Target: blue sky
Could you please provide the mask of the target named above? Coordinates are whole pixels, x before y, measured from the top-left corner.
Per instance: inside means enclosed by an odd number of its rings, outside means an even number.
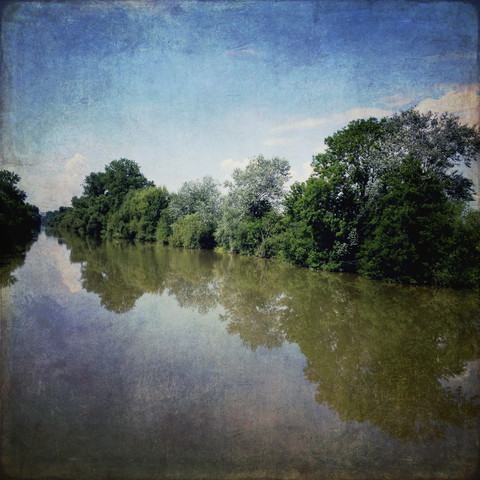
[[[210,175],[222,182],[235,166],[245,165],[246,159],[261,154],[289,159],[295,180],[305,178],[312,155],[323,149],[323,139],[356,118],[388,115],[415,105],[451,110],[470,120],[478,113],[478,13],[471,2],[440,2],[361,0],[275,1],[271,0],[229,1],[134,1],[126,2],[8,2],[2,13],[2,43],[0,153],[1,166],[18,172],[29,201],[46,211],[68,203],[72,195],[81,193],[81,182],[90,171],[100,171],[112,160],[124,157],[137,161],[146,177],[174,191],[185,181]]]

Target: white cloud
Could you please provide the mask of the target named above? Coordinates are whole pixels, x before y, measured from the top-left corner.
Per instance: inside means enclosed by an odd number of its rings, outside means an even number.
[[[88,158],[77,152],[72,158],[66,160],[62,168],[61,166],[57,173],[48,178],[42,192],[42,197],[50,199],[49,203],[55,203],[57,209],[60,205],[67,206],[71,205],[71,197],[82,195],[83,189],[82,184],[85,178],[92,170],[92,163]]]
[[[438,99],[428,98],[420,102],[415,109],[422,113],[430,112],[442,113],[447,112],[457,115],[462,123],[471,126],[478,125],[480,117],[480,83],[458,86],[455,89],[448,92]]]
[[[352,109],[347,111],[333,114],[328,117],[309,118],[302,120],[280,125],[272,129],[272,132],[278,133],[295,130],[304,129],[310,129],[321,126],[330,125],[345,125],[351,121],[355,120],[368,118],[372,117],[379,118],[392,115],[394,112],[390,110],[368,107]]]
[[[237,161],[230,158],[227,159],[221,162],[220,166],[221,170],[226,171],[224,172],[230,173],[234,171],[234,170],[238,168],[242,169],[244,168],[249,164],[250,160],[251,159],[247,158],[242,161]]]
[[[311,165],[311,162],[304,162],[302,165],[302,172],[297,172],[297,171],[293,169],[290,171],[291,175],[288,185],[291,185],[296,182],[303,182],[307,180],[310,176],[313,171],[313,169]]]
[[[79,153],[76,153],[73,158],[69,159],[65,164],[62,172],[60,172],[58,185],[62,185],[62,205],[70,205],[71,197],[81,195],[83,191],[82,185],[85,178],[90,172],[92,169],[89,159]]]
[[[67,161],[65,165],[64,170],[66,174],[74,175],[83,174],[88,164],[88,159],[84,156],[79,153],[76,153],[73,158]]]
[[[251,45],[242,45],[238,47],[227,51],[226,54],[232,57],[241,58],[256,57],[260,56],[259,55],[258,51],[254,49]]]

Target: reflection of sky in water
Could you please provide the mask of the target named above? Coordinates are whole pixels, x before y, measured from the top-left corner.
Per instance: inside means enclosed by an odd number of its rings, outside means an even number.
[[[240,335],[227,333],[228,323],[219,319],[234,308],[226,301],[201,314],[196,307],[179,308],[176,297],[168,289],[162,294],[143,293],[131,310],[118,315],[101,307],[98,295],[74,288],[80,281],[80,264],[67,261],[69,252],[53,238],[43,236],[32,247],[23,267],[15,271],[18,283],[2,291],[2,300],[10,294],[13,316],[6,318],[10,335],[3,339],[2,351],[9,369],[11,389],[6,406],[2,461],[7,471],[21,479],[42,475],[63,478],[147,477],[160,478],[166,474],[179,478],[203,474],[210,478],[223,478],[228,474],[260,476],[282,476],[304,474],[359,478],[389,474],[392,478],[433,477],[440,473],[465,478],[471,466],[477,464],[476,433],[447,427],[446,439],[420,443],[403,443],[388,436],[369,422],[342,422],[334,410],[315,402],[316,385],[307,381],[304,371],[308,361],[296,343],[284,342],[280,348],[247,348]],[[454,378],[453,385],[473,385],[472,374]],[[313,364],[318,371],[328,371],[332,367]],[[313,345],[302,339],[300,345],[305,351]],[[233,288],[240,297],[245,291]]]

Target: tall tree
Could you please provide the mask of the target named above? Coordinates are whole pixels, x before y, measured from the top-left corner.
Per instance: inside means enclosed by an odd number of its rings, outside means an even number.
[[[461,124],[458,117],[449,113],[437,114],[430,113],[422,114],[415,109],[411,109],[384,120],[384,134],[378,143],[377,148],[372,151],[371,160],[372,167],[379,179],[385,171],[396,168],[406,157],[412,157],[420,163],[423,170],[432,172],[442,184],[446,194],[452,199],[470,201],[472,197],[472,182],[463,176],[460,169],[469,168],[476,159],[476,155],[480,152],[480,137],[477,129]]]
[[[232,175],[232,180],[224,184],[229,190],[223,205],[222,214],[216,234],[217,242],[228,250],[264,256],[270,256],[273,252],[272,235],[277,233],[278,213],[281,209],[282,202],[284,195],[284,187],[290,175],[288,161],[277,157],[268,160],[261,155],[252,159],[244,170],[236,169]]]
[[[154,241],[156,238],[156,230],[162,211],[167,208],[169,201],[169,194],[165,187],[160,188],[154,187],[147,187],[141,189],[131,190],[126,196],[121,206],[110,215],[107,222],[107,233],[113,237],[144,241]]]
[[[294,185],[285,202],[287,228],[284,235],[283,254],[288,260],[314,268],[359,271],[381,278],[424,283],[434,281],[434,272],[440,268],[442,253],[446,251],[446,239],[451,231],[449,224],[468,225],[454,219],[472,197],[472,182],[463,176],[460,169],[469,167],[480,150],[480,138],[478,130],[461,125],[454,115],[421,114],[411,110],[379,121],[372,119],[353,122],[341,131],[326,139],[327,151],[313,158],[314,173],[305,183]]]
[[[8,170],[0,170],[0,250],[8,250],[15,243],[28,237],[31,229],[40,225],[41,218],[37,207],[29,204],[25,201],[27,196],[23,190],[19,189],[17,185],[20,181],[18,174]]]
[[[244,216],[248,215],[258,218],[271,209],[278,209],[281,205],[284,194],[284,186],[290,176],[290,166],[287,160],[276,157],[271,159],[267,159],[260,155],[251,160],[244,170],[238,168],[234,170],[232,177],[232,181],[228,181],[224,184],[229,190],[227,198],[227,203],[236,210],[240,216]]]
[[[288,227],[284,249],[284,254],[288,260],[314,268],[320,268],[330,270],[354,270],[355,258],[363,231],[364,212],[369,186],[376,179],[371,160],[372,154],[377,148],[379,140],[384,134],[383,122],[372,118],[352,122],[346,127],[325,140],[327,151],[314,157],[312,163],[314,171],[311,177],[304,183],[293,186],[285,202]]]
[[[169,206],[169,214],[172,221],[170,243],[177,246],[182,246],[188,248],[213,248],[215,244],[214,233],[217,227],[221,211],[222,197],[218,183],[211,176],[207,176],[200,180],[184,182],[179,191],[172,195],[172,199]]]
[[[399,167],[385,174],[383,192],[378,196],[376,209],[370,220],[370,231],[362,245],[358,257],[360,272],[372,277],[410,283],[434,283],[436,273],[445,259],[451,253],[447,250],[448,244],[443,238],[450,238],[453,234],[454,204],[448,198],[443,187],[432,171],[423,169],[418,159],[410,156],[403,160]]]
[[[136,162],[123,158],[117,160],[113,160],[110,164],[106,165],[104,172],[93,172],[85,178],[84,187],[84,196],[91,197],[97,197],[103,195],[108,197],[111,208],[117,208],[122,202],[128,191],[154,186],[153,182],[147,180],[145,176],[140,172],[140,168]]]
[[[153,182],[148,181],[144,175],[140,172],[140,168],[136,162],[123,158],[113,161],[105,167],[105,172],[92,172],[85,179],[83,186],[83,197],[72,197],[72,207],[61,213],[61,221],[55,222],[57,226],[61,226],[85,235],[102,235],[106,233],[107,225],[110,216],[119,209],[128,194],[137,190],[154,186]]]

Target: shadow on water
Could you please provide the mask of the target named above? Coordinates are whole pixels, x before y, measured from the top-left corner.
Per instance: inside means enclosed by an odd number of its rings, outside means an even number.
[[[275,349],[288,342],[297,344],[306,359],[305,376],[317,389],[316,401],[335,410],[343,421],[370,422],[392,437],[404,441],[420,441],[443,438],[450,427],[475,428],[480,407],[477,397],[465,391],[455,381],[465,375],[466,362],[478,359],[480,350],[480,302],[477,292],[399,286],[376,282],[354,275],[314,272],[269,261],[202,251],[179,250],[155,245],[135,245],[117,242],[87,242],[75,236],[61,239],[70,251],[71,262],[81,263],[82,288],[98,295],[104,308],[117,313],[129,311],[144,293],[167,294],[175,299],[179,306],[193,308],[202,314],[220,306],[223,312],[220,317],[228,333],[240,337],[244,345],[254,351],[260,348]]]
[[[16,281],[16,277],[12,274],[16,269],[23,265],[28,251],[38,238],[38,232],[34,231],[28,238],[23,239],[23,241],[12,244],[9,244],[9,248],[2,251],[0,251],[0,288],[13,285]]]

